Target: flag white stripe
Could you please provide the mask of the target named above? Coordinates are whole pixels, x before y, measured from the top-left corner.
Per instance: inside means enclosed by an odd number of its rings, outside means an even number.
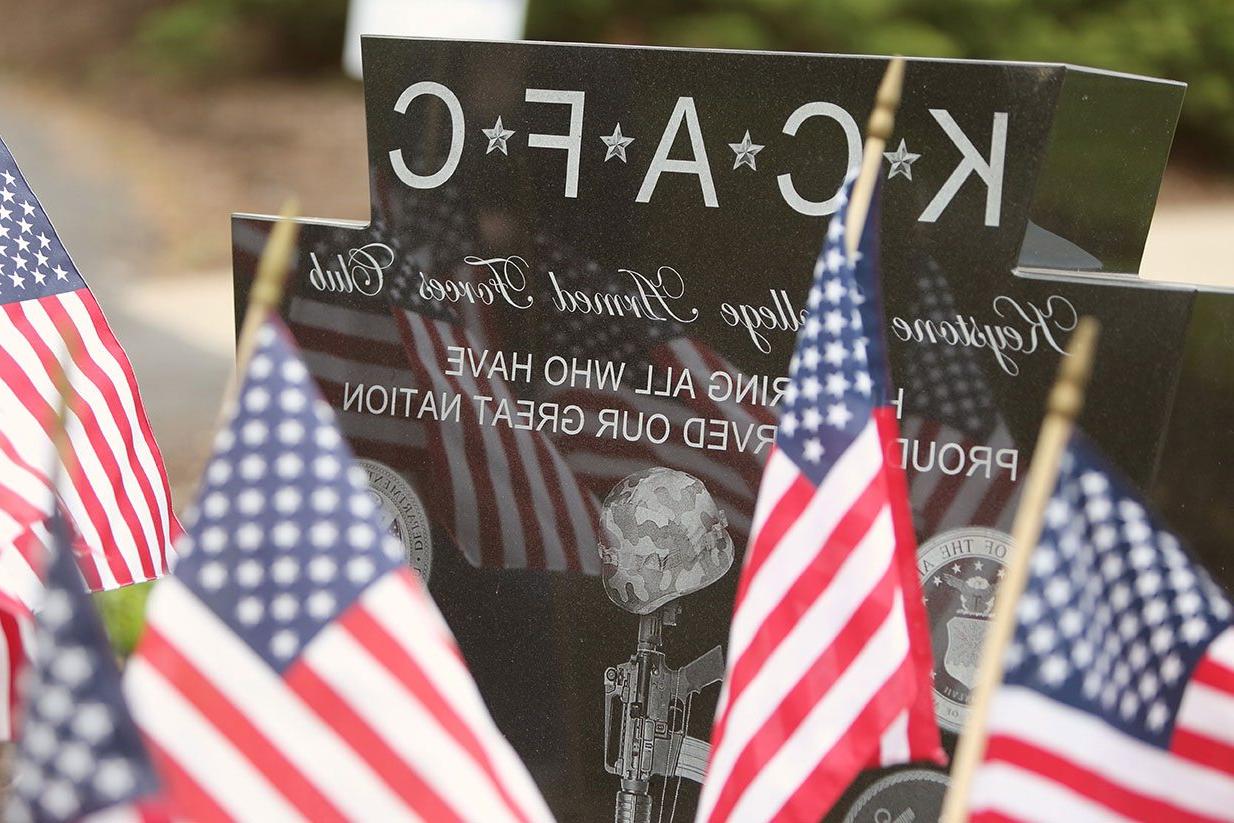
[[[424,449],[428,441],[428,436],[424,425],[415,420],[409,420],[399,417],[380,417],[360,412],[339,412],[336,408],[335,415],[341,431],[349,437],[378,441],[417,450]]]
[[[317,328],[350,337],[393,346],[401,346],[401,340],[394,322],[389,322],[386,314],[365,312],[337,304],[296,297],[290,305],[288,317],[293,324]]]
[[[759,770],[756,777],[746,786],[727,819],[735,821],[768,819],[769,812],[780,808],[798,789],[819,764],[844,738],[857,717],[878,694],[892,675],[899,669],[908,653],[908,639],[901,599],[898,592],[889,613],[855,659],[839,675],[801,723]],[[718,788],[721,784],[708,782]]]
[[[0,380],[0,404],[12,446],[24,462],[34,466],[46,465],[53,460],[51,441],[39,422],[8,383]],[[12,356],[15,362],[29,378],[38,394],[45,399],[50,396],[54,398],[53,409],[58,405],[58,396],[37,359],[31,367],[28,345],[9,323],[0,323],[0,346]],[[62,483],[59,492],[79,534],[93,548],[104,544],[94,521],[89,515],[76,483]],[[97,489],[110,490],[111,484],[88,442],[84,452],[71,436],[75,433],[81,438],[81,423],[73,415],[68,422],[71,444],[77,454],[77,461],[88,485]],[[114,588],[117,583],[104,557],[93,555],[92,560],[97,567],[104,588]],[[105,501],[99,501],[106,508]]]
[[[563,570],[568,568],[567,554],[569,550],[563,543],[557,529],[557,524],[562,513],[550,494],[545,482],[544,466],[531,433],[525,430],[510,428],[509,433],[517,446],[519,462],[524,469],[532,499],[530,509],[537,522],[545,568]],[[486,384],[487,392],[482,392],[470,372],[466,372],[460,377],[470,396],[486,393],[493,397],[493,405],[503,400],[512,405],[514,399],[504,381],[491,381]],[[474,348],[474,341],[464,333],[464,339],[469,348]],[[488,413],[490,420],[494,411],[491,405]],[[553,449],[545,440],[546,449]],[[519,506],[525,512],[527,507]]]
[[[457,428],[461,436],[469,427],[479,433],[489,483],[495,498],[498,522],[502,537],[506,567],[526,567],[526,534],[519,507],[505,495],[512,494],[517,487],[513,482],[509,459],[498,432],[490,426],[482,426],[472,420],[474,407],[469,395],[476,393],[460,380],[456,385],[445,377],[440,364],[431,359],[441,351],[430,342],[426,333],[423,345],[418,344],[417,353],[434,383],[444,384],[444,390],[462,396],[462,404],[466,406],[462,413],[465,423],[453,426],[447,425],[443,429]],[[416,316],[412,321],[413,329],[422,321],[433,328],[443,347],[463,345],[455,336],[453,325],[440,321],[423,321]],[[465,515],[469,519],[476,519],[473,511]],[[460,444],[460,459],[464,455]]]
[[[134,448],[140,468],[148,480],[158,512],[164,523],[160,536],[163,546],[171,546],[172,540],[171,528],[174,518],[171,501],[164,486],[162,473],[154,451],[157,447],[145,434],[141,425],[142,411],[138,408],[139,398],[130,391],[125,369],[104,344],[78,292],[72,292],[61,296],[61,303],[78,328],[87,353],[113,384],[134,436]],[[155,543],[152,553],[157,563],[162,561]]]
[[[16,599],[33,611],[42,599],[43,585],[39,577],[31,567],[25,557],[11,544],[0,546],[0,589]]]
[[[1002,481],[1002,476],[1005,470],[992,465],[987,476],[984,470],[979,471],[974,463],[966,467],[966,475],[961,488],[954,498],[941,522],[958,526],[972,523],[979,508],[994,485]],[[994,452],[1014,446],[1005,427],[1001,423],[986,444],[991,450],[991,463],[994,459]],[[971,443],[971,439],[966,439],[960,444]],[[934,471],[939,471],[937,464]]]
[[[474,485],[465,451],[466,445],[463,441],[464,427],[460,425],[438,426],[438,434],[445,457],[452,491],[451,497],[455,508],[453,519],[456,541],[473,565],[479,565],[481,541],[476,513],[478,508]],[[412,335],[415,348],[415,356],[423,362],[425,357],[430,357],[433,349],[421,319],[412,313],[405,313],[405,325]],[[429,390],[441,391],[445,379],[440,377],[437,365],[428,361],[424,368],[432,385]]]
[[[598,452],[579,449],[570,451],[565,458],[570,469],[579,477],[584,479],[592,486],[603,483],[614,485],[632,473],[646,470],[650,464],[647,460],[627,457],[617,457]],[[724,510],[730,526],[745,534],[750,534],[751,519],[746,513],[750,506],[753,490],[747,485],[740,494],[734,495],[709,482],[708,466],[688,463],[670,463],[677,468],[698,477],[709,488],[714,498]],[[598,492],[607,493],[610,487],[601,487]]]
[[[438,692],[445,697],[476,735],[509,792],[526,816],[533,820],[551,820],[552,816],[521,760],[496,727],[471,676],[457,653],[447,653],[446,649],[454,645],[453,638],[432,601],[422,589],[417,596],[396,575],[389,575],[365,591],[362,601],[372,616],[411,658],[417,661]],[[411,610],[406,600],[410,597],[421,601],[412,605],[415,613],[422,615],[428,625],[416,625],[402,617]]]
[[[386,667],[376,660],[337,622],[324,628],[305,651],[303,661],[342,698],[355,713],[429,784],[456,813],[465,820],[492,821],[515,819],[489,779],[474,760],[440,724],[432,711],[417,701]],[[385,819],[369,811],[368,819]]]
[[[684,445],[670,442],[655,444],[645,442],[637,444],[662,463],[693,474],[706,481],[710,491],[717,495],[729,495],[739,499],[750,500],[754,492],[748,479],[732,466],[709,456],[707,452]],[[615,458],[582,446],[576,449],[572,445],[570,461],[577,471],[588,474],[598,474],[604,467],[624,458]],[[637,462],[641,469],[648,466],[648,460],[642,460]],[[597,444],[604,442],[596,439]]]
[[[1155,798],[1198,814],[1223,818],[1234,808],[1234,780],[1228,775],[1197,763],[1191,762],[1118,731],[1098,718],[1023,687],[1004,685],[996,695],[990,709],[989,734],[1006,736],[1025,741],[1125,787],[1130,792]]]
[[[709,773],[718,777],[717,783],[724,783],[737,758],[789,694],[813,667],[819,655],[831,646],[888,571],[894,551],[894,532],[889,508],[884,506],[866,534],[847,556],[831,582],[792,626],[741,692],[729,694],[723,744],[714,754]],[[744,644],[739,651],[730,651],[730,670],[740,664],[745,648]],[[819,546],[826,542],[828,532],[820,532]]]
[[[230,815],[238,820],[297,821],[305,819],[281,794],[217,729],[210,719],[202,716],[175,687],[138,654],[127,664],[124,679],[124,690],[131,710],[139,727],[218,804]]]
[[[776,450],[768,460],[759,489],[751,529],[751,543],[756,534],[761,532],[768,517],[789,489],[801,475],[792,460],[780,450]]]
[[[1107,807],[1041,775],[1027,771],[1008,763],[983,763],[977,774],[970,801],[970,812],[997,812],[1018,820],[1036,823],[1133,823],[1129,819],[1115,813]]]
[[[346,741],[309,708],[255,652],[175,578],[168,578],[153,595],[150,610],[152,625],[256,728],[341,811],[357,818],[388,819],[407,816],[409,809]],[[310,652],[321,639],[321,634],[310,643]]]
[[[888,727],[880,741],[880,765],[887,766],[911,761],[911,749],[908,736],[909,730],[909,712],[906,707]]]
[[[668,343],[668,348],[676,358],[691,374],[694,379],[696,392],[715,405],[721,416],[736,423],[741,427],[765,425],[756,419],[742,403],[732,399],[718,401],[710,398],[708,391],[712,376],[716,371],[705,362],[695,343],[688,338],[678,338]],[[742,373],[725,361],[722,370],[735,378]],[[736,392],[736,384],[732,390]]]
[[[117,547],[134,578],[140,580],[146,577],[141,567],[140,544],[151,548],[151,561],[156,574],[161,573],[158,547],[166,544],[170,535],[163,536],[156,533],[152,516],[143,516],[144,496],[125,446],[130,441],[120,430],[105,396],[89,377],[74,364],[68,370],[73,391],[93,411],[97,430],[107,445],[108,453],[116,467],[115,478],[102,488],[127,499],[133,509],[139,534],[133,532],[118,507],[104,503],[115,533],[122,528],[121,534],[128,535],[128,541],[117,541]],[[36,300],[28,300],[19,304],[28,321],[53,352],[67,365],[67,344],[41,303]],[[74,446],[78,454],[92,447],[86,436],[84,425],[75,413],[70,417],[81,425],[80,436]],[[52,395],[43,395],[55,409],[58,404],[58,395],[53,386]],[[137,420],[130,420],[135,435],[133,443],[141,439]]]
[[[360,383],[414,388],[415,384],[411,371],[406,368],[389,367],[343,357],[333,353],[305,348],[302,352],[302,358],[309,370],[317,380],[336,384],[341,387],[348,383],[355,385]]]
[[[816,491],[807,508],[795,521],[771,552],[750,582],[744,597],[736,610],[730,632],[730,659],[736,659],[743,654],[758,628],[816,556],[815,552],[801,551],[800,546],[823,546],[826,540],[881,468],[882,460],[876,428],[871,420],[838,460]]]
[[[1199,682],[1192,681],[1185,689],[1176,721],[1176,727],[1234,746],[1234,695]]]
[[[600,504],[594,495],[584,486],[552,442],[546,440],[547,450],[554,474],[554,479],[564,499],[574,537],[574,553],[577,557],[580,568],[585,574],[598,574],[600,570],[598,551],[593,551],[596,538],[593,523],[592,512],[598,512]]]

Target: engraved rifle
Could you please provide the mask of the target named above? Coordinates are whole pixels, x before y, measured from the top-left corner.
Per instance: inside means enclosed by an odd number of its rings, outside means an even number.
[[[664,627],[676,626],[681,604],[674,601],[640,618],[637,649],[627,662],[607,668],[604,677],[605,705],[605,769],[621,778],[615,806],[615,823],[649,823],[652,814],[651,779],[656,776],[702,782],[710,752],[710,744],[687,734],[692,698],[707,686],[720,682],[724,675],[723,653],[718,645],[680,669],[668,667],[662,647]]]

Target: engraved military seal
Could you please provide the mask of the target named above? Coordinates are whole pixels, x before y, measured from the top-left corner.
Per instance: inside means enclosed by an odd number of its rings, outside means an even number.
[[[881,777],[864,790],[850,808],[843,819],[843,823],[925,823],[939,819],[948,782],[947,775],[943,772],[920,768],[913,768],[895,772]]]
[[[936,716],[941,728],[959,734],[965,720],[988,624],[991,619],[995,593],[1005,574],[1011,547],[1011,537],[1003,532],[983,527],[965,527],[947,531],[934,537],[918,548],[917,561],[930,628],[934,659],[934,688]]]
[[[432,560],[432,542],[430,525],[424,506],[412,486],[394,469],[382,463],[368,459],[359,459],[358,462],[367,472],[371,494],[378,505],[379,518],[393,536],[400,540],[405,548],[407,564],[427,583],[431,572]]]

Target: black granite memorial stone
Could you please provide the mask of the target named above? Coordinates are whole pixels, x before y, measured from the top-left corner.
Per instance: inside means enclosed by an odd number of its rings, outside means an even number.
[[[842,179],[861,159],[863,127],[886,62],[883,58],[366,38],[363,49],[373,216],[368,224],[305,221],[283,312],[382,500],[453,630],[497,722],[524,758],[560,820],[607,820],[622,782],[686,820],[693,816],[722,669],[728,621],[763,461],[774,430],[773,404],[790,357],[811,273]],[[1180,84],[1059,65],[912,60],[882,175],[882,260],[887,328],[936,657],[939,718],[949,737],[962,723],[991,600],[979,595],[1010,551],[1007,534],[1051,379],[1078,315],[1100,318],[1104,333],[1083,426],[1134,480],[1152,489],[1167,441],[1198,454],[1170,417],[1180,402],[1197,415],[1206,383],[1184,369],[1195,291],[1149,285],[1136,274],[1184,90]],[[271,217],[234,218],[236,299],[239,317]],[[623,722],[643,713],[663,721],[646,760],[633,761]],[[911,783],[895,782],[888,797],[848,819],[912,806]],[[1217,328],[1229,328],[1230,298],[1207,295]]]

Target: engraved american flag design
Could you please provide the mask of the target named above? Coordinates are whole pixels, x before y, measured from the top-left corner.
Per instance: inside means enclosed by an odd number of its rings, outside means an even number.
[[[997,464],[995,455],[1017,447],[998,409],[992,391],[972,349],[938,340],[911,343],[907,348],[904,375],[904,437],[908,440],[905,464],[909,479],[910,496],[919,533],[927,537],[952,528],[986,525],[1009,533],[1016,506],[1023,465],[1014,470]],[[946,277],[933,260],[922,261],[909,314],[933,324],[944,322],[955,324],[959,312]],[[969,457],[976,448],[986,459],[985,467]]]
[[[126,693],[176,804],[189,819],[308,820],[549,820],[549,813],[530,777],[489,715],[449,631],[417,576],[404,565],[402,546],[382,529],[363,469],[358,466],[280,320],[270,318],[262,328],[238,396],[238,407],[216,440],[175,575],[159,584],[149,599],[147,631],[126,672]]]
[[[521,399],[517,382],[467,368],[448,369],[451,349],[482,357],[487,350],[450,304],[422,299],[416,281],[401,271],[390,280],[390,300],[418,392],[416,405],[432,395],[440,413],[420,419],[429,431],[427,466],[438,481],[425,484],[425,491],[457,544],[473,565],[495,568],[526,568],[599,574],[596,534],[599,506],[596,496],[577,477],[557,447],[541,430],[494,420],[503,404],[507,415],[516,413]]]
[[[857,275],[843,250],[846,208],[843,204],[831,221],[807,302],[810,309],[789,368],[792,381],[782,399],[776,445],[764,473],[735,604],[728,651],[728,668],[712,737],[712,754],[700,802],[698,821],[819,821],[863,767],[942,757],[939,736],[929,704],[931,670],[923,604],[913,565],[915,547],[907,521],[906,489],[887,450],[894,446],[895,420],[877,400],[885,395],[886,366],[867,356],[884,348],[868,345]],[[878,242],[872,225],[863,239],[863,251]]]
[[[108,589],[157,578],[167,572],[180,527],[172,510],[166,471],[140,398],[132,368],[96,302],[6,146],[0,143],[0,338],[0,414],[15,455],[28,466],[48,467],[53,455],[52,437],[61,400],[56,387],[61,371],[67,368],[73,392],[67,423],[68,441],[72,456],[58,493],[76,534],[88,551],[78,553],[82,572],[91,590]],[[63,362],[75,347],[73,363]]]
[[[1042,536],[1031,557],[1030,578],[1016,609],[1017,627],[1007,653],[1004,680],[990,703],[987,752],[974,777],[970,808],[973,821],[1234,821],[1234,632],[1230,599],[1088,439],[1077,433],[1071,442],[1046,513]]]
[[[549,399],[578,405],[589,417],[582,434],[554,438],[577,474],[596,494],[604,496],[623,478],[652,466],[669,466],[692,474],[703,482],[722,508],[736,538],[748,537],[757,486],[770,448],[763,442],[774,437],[775,418],[770,405],[776,394],[768,381],[754,381],[705,343],[690,337],[684,324],[672,318],[645,316],[646,308],[637,304],[631,314],[617,318],[599,314],[573,314],[565,318],[552,309],[543,312],[541,334],[548,350],[583,367],[590,362],[591,373],[586,379],[548,391]],[[675,432],[682,433],[686,422],[694,418],[718,422],[729,439],[724,451],[690,447],[678,435],[658,443],[647,435],[613,449],[604,446],[614,441],[596,437],[601,410],[614,409],[638,419],[663,414]],[[604,268],[559,242],[542,236],[537,241],[537,257],[553,274],[564,292],[583,291],[617,297],[637,294],[637,283],[614,268]],[[661,380],[670,379],[676,387],[687,375],[693,388],[667,397],[644,391],[649,370]],[[550,307],[555,293],[547,277],[536,300]],[[712,388],[712,375],[724,376]]]
[[[72,557],[64,520],[53,519],[49,526],[56,536],[49,544],[44,604],[35,618],[33,653],[21,680],[24,713],[21,736],[14,748],[13,779],[3,817],[10,823],[67,823],[84,820],[123,823],[153,823],[172,819],[161,786],[123,698],[120,675],[105,631]]]

